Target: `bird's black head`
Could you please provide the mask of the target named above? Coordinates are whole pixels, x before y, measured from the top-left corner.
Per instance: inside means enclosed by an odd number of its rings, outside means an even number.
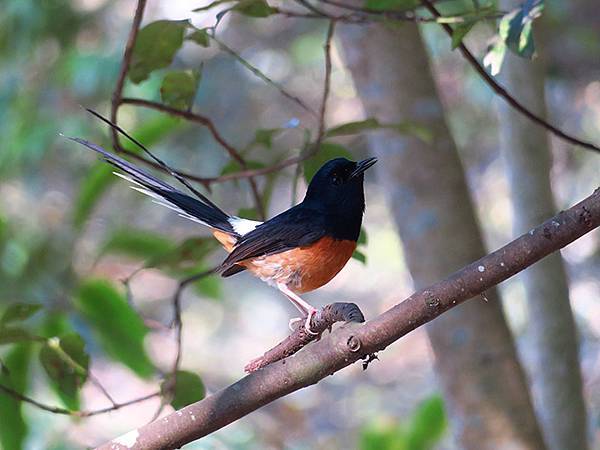
[[[364,181],[364,171],[376,163],[377,158],[369,158],[359,162],[354,162],[341,157],[326,162],[316,173],[309,184],[305,198],[303,202],[306,206],[320,210],[326,213],[337,217],[349,225],[351,221],[354,229],[357,221],[359,230],[365,206],[365,201],[363,185]]]

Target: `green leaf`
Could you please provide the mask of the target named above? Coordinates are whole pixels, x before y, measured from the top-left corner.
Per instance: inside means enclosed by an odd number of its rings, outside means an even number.
[[[74,223],[77,228],[81,227],[85,222],[102,196],[107,190],[110,185],[115,181],[116,177],[112,174],[113,168],[102,162],[95,165],[86,176],[83,180],[78,193],[73,212],[73,217]]]
[[[366,256],[363,252],[361,248],[366,245],[368,240],[366,230],[362,227],[361,227],[359,236],[357,242],[357,249],[353,253],[352,258],[356,259],[366,265],[367,260]]]
[[[353,159],[351,153],[344,147],[338,144],[327,142],[323,142],[320,147],[319,151],[312,157],[303,162],[303,170],[306,181],[309,182],[321,166],[331,159],[342,157],[349,159]]]
[[[160,20],[148,24],[139,31],[136,43],[133,50],[132,58],[129,73],[130,80],[136,84],[147,79],[152,71],[170,66],[175,54],[182,45],[185,32],[190,25],[188,20]]]
[[[451,46],[452,50],[456,49],[462,42],[465,37],[473,27],[476,22],[472,21],[456,25],[453,29],[452,36]]]
[[[0,218],[0,246],[3,244],[8,235],[8,224],[6,220],[1,215]]]
[[[260,220],[259,215],[256,209],[257,208],[251,207],[253,208],[240,208],[237,213],[237,216],[245,219],[256,220]]]
[[[365,245],[367,244],[368,240],[367,234],[365,229],[363,228],[365,227],[361,227],[359,236],[357,242],[357,244],[358,246]]]
[[[220,175],[225,175],[238,172],[243,170],[241,166],[238,162],[234,160],[230,160],[223,168]],[[254,170],[264,168],[266,165],[260,162],[251,160],[246,160],[246,169]]]
[[[219,247],[218,241],[211,237],[193,237],[185,240],[178,245],[173,247],[170,251],[160,254],[146,261],[146,267],[151,267],[162,268],[175,271],[182,269],[196,267],[207,255],[211,253]]]
[[[350,122],[331,128],[327,130],[325,136],[328,137],[343,136],[348,135],[357,134],[363,131],[376,129],[381,127],[381,125],[376,118],[368,118],[361,121],[356,121]]]
[[[327,130],[325,136],[330,137],[343,136],[357,134],[366,131],[381,129],[389,129],[394,130],[402,134],[412,135],[428,143],[431,141],[432,137],[430,132],[427,128],[411,122],[402,122],[394,124],[381,124],[376,118],[368,118],[362,121],[358,121],[350,122],[331,128]]]
[[[280,128],[272,128],[270,129],[260,129],[256,130],[255,134],[254,143],[261,145],[269,149],[273,148],[272,147],[272,141],[275,136],[284,130]]]
[[[210,43],[210,36],[206,29],[198,29],[193,32],[186,37],[186,40],[190,40],[203,47],[209,47]]]
[[[210,274],[193,283],[192,286],[198,295],[203,296],[217,300],[221,300],[223,298],[222,283],[221,278],[214,275],[215,274]],[[185,275],[189,276],[207,271],[207,267],[203,265],[200,265],[192,270],[185,271]]]
[[[505,43],[500,39],[498,39],[489,47],[487,52],[483,59],[483,63],[485,67],[489,70],[491,75],[496,76],[500,72],[506,51],[506,47]]]
[[[501,19],[499,27],[499,33],[508,48],[519,56],[530,59],[535,55],[535,49],[532,32],[532,24],[533,20],[540,16],[544,6],[543,0],[526,0],[521,7],[510,12]]]
[[[172,400],[170,402],[174,409],[178,410],[186,406],[199,401],[205,397],[206,393],[205,387],[201,379],[197,374],[187,371],[180,370],[176,372],[175,382],[175,389]],[[161,385],[161,390],[164,395],[169,394],[170,388],[169,384],[171,380],[167,378]]]
[[[160,89],[161,99],[165,104],[177,109],[185,110],[189,110],[193,103],[201,77],[201,72],[197,70],[187,71],[174,71],[166,74],[162,82]]]
[[[408,441],[408,447],[412,450],[431,450],[440,441],[447,427],[447,423],[444,408],[443,399],[439,396],[434,396],[421,403],[413,414],[407,433]]]
[[[382,418],[370,422],[362,431],[359,440],[359,450],[415,450],[407,446],[407,438],[401,427],[395,422],[391,420]]]
[[[50,380],[53,387],[57,392],[66,408],[73,410],[79,410],[79,391],[87,379],[89,363],[89,355],[84,351],[85,344],[82,338],[76,333],[71,333],[58,338],[51,338],[41,349],[39,355],[40,361]]]
[[[213,275],[212,275],[194,283],[193,286],[197,293],[208,298],[211,298],[215,300],[223,300],[223,291],[221,279]]]
[[[87,280],[82,283],[74,300],[75,305],[81,314],[92,327],[97,337],[107,354],[128,367],[141,377],[148,378],[154,373],[154,367],[146,353],[144,346],[144,339],[147,333],[147,329],[139,316],[128,303],[126,299],[107,280]]]
[[[388,10],[392,10],[396,11],[401,10],[411,10],[416,8],[420,4],[418,0],[367,0],[365,3],[365,8],[378,11]]]
[[[352,259],[353,258],[359,261],[364,264],[366,264],[366,255],[362,252],[358,250],[355,250],[352,255]]]
[[[32,341],[44,341],[46,340],[38,336],[34,335],[22,328],[14,327],[0,327],[0,345],[12,344],[14,343]]]
[[[144,260],[154,260],[173,251],[175,246],[170,240],[162,235],[150,231],[135,229],[119,229],[112,232],[108,239],[103,244],[100,254],[115,253],[131,256]]]
[[[4,326],[5,324],[19,321],[23,321],[27,319],[37,312],[43,306],[39,304],[15,303],[7,308],[4,313],[0,319],[0,327]]]
[[[148,120],[146,120],[139,125],[132,134],[136,139],[144,144],[148,147],[154,145],[170,134],[182,127],[184,122],[175,117],[169,115],[159,114]],[[136,145],[125,139],[122,143],[123,147],[131,151],[138,153],[141,151]]]
[[[227,3],[231,3],[238,0],[216,0],[205,6],[193,9],[192,11],[195,12],[200,12],[205,11],[211,9],[216,6]]]
[[[7,450],[23,450],[25,447],[25,441],[28,431],[28,427],[22,411],[23,407],[23,403],[11,396],[0,391],[0,435],[0,448]],[[31,346],[28,344],[20,344],[11,349],[4,359],[5,371],[0,372],[0,383],[11,388],[20,393],[26,393],[28,382],[28,371],[31,352]]]
[[[429,129],[421,125],[415,123],[409,122],[404,122],[402,123],[383,125],[383,128],[391,129],[396,131],[401,134],[410,135],[415,137],[426,143],[431,143],[433,139],[433,135]]]
[[[267,17],[277,12],[277,8],[273,8],[264,0],[241,0],[231,9],[244,15],[252,17],[261,18]]]

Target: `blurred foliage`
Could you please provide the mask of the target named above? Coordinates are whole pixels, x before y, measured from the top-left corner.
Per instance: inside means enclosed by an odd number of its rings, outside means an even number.
[[[42,346],[39,355],[39,359],[43,368],[50,379],[52,387],[57,391],[60,398],[65,406],[72,410],[77,410],[80,408],[79,401],[79,391],[85,382],[88,376],[89,360],[89,355],[84,351],[85,344],[81,336],[75,333],[71,333],[63,336],[50,339]]]
[[[0,392],[0,418],[2,425],[0,428],[0,441],[1,447],[5,450],[19,450],[24,448],[24,442],[28,431],[28,427],[23,414],[23,405],[21,402],[1,391]],[[22,343],[12,347],[8,354],[1,360],[0,383],[19,392],[26,392],[29,382],[29,377],[28,372],[31,353],[31,345],[27,343]]]
[[[203,399],[207,392],[201,379],[197,374],[187,371],[178,370],[175,375],[176,382],[175,386],[175,390],[172,394],[171,406],[176,409],[180,409],[190,404],[194,403]],[[169,394],[171,379],[167,378],[161,385],[161,390],[165,396]]]
[[[361,434],[359,446],[360,450],[431,450],[441,440],[447,427],[447,422],[442,397],[435,396],[423,401],[416,409],[408,421],[398,424],[391,420],[377,420],[364,427]]]
[[[124,364],[141,377],[150,377],[154,371],[153,365],[146,353],[144,347],[144,340],[147,330],[142,320],[135,310],[129,305],[126,298],[122,295],[106,280],[88,280],[83,282],[74,299],[75,307],[88,322],[93,326],[98,339],[108,354],[118,361]]]
[[[122,182],[117,193],[110,189],[117,179],[109,166],[71,148],[58,134],[81,135],[110,148],[101,124],[82,110],[79,103],[106,112],[117,78],[131,17],[117,12],[123,5],[116,1],[37,0],[3,0],[0,18],[0,134],[0,188],[3,194],[0,219],[0,383],[24,394],[50,393],[50,397],[71,410],[85,409],[80,390],[91,381],[90,367],[97,361],[123,365],[138,377],[158,383],[165,375],[146,349],[149,332],[143,315],[131,304],[111,273],[98,271],[96,267],[112,257],[136,263],[139,268],[156,268],[175,280],[213,268],[219,246],[213,238],[152,227],[155,219],[133,214]],[[311,120],[297,111],[288,114],[289,102],[269,112],[273,102],[264,92],[277,91],[275,81],[269,81],[265,90],[258,89],[254,74],[248,75],[220,54],[212,38],[217,28],[197,25],[195,20],[168,20],[148,14],[137,40],[124,94],[156,101],[186,111],[194,108],[217,111],[219,130],[240,149],[249,169],[260,169],[307,150],[315,138],[305,123]],[[265,23],[277,19],[275,6],[264,0],[220,0],[196,9],[199,13],[216,8],[216,23],[241,41],[261,37],[271,53],[266,57],[254,48],[247,50],[251,56],[273,58],[275,70],[290,65],[284,77],[291,86],[299,86],[296,72],[303,71],[304,96],[314,95],[314,72],[321,69],[324,23],[311,22],[283,31]],[[120,113],[118,121],[151,150],[163,146],[169,161],[206,176],[228,175],[243,169],[239,163],[224,156],[205,130],[168,115],[126,106]],[[423,402],[408,421],[368,423],[361,432],[360,449],[423,450],[433,448],[447,427],[441,400],[436,397]],[[301,165],[301,179],[308,181],[324,161],[335,157],[358,158],[351,148],[357,137],[383,129],[432,141],[432,132],[416,123],[383,124],[374,117],[356,121],[346,117],[326,130],[320,151]],[[506,49],[530,59],[535,53],[531,29],[543,6],[542,0],[529,0],[497,21],[494,42],[484,60],[494,74],[499,71]],[[28,419],[20,402],[0,391],[0,447],[5,450],[27,449]],[[498,12],[494,3],[455,0],[438,4],[444,13],[457,16],[451,46],[455,49],[466,36],[478,38],[477,26],[485,16]],[[164,378],[162,390],[174,394],[170,405],[179,408],[207,395],[202,376],[188,371],[177,371],[175,391]],[[234,207],[242,217],[257,218],[257,212],[249,201],[247,182],[242,180],[226,184],[228,190],[239,194]],[[221,280],[211,275],[192,284],[193,293],[204,298],[223,299]],[[259,189],[268,210],[278,181],[294,180],[290,173],[274,173],[262,178]],[[410,10],[419,2],[412,0],[365,0],[365,7],[375,10]],[[583,27],[568,32],[583,38],[593,55],[598,45],[594,30]],[[354,258],[366,263],[367,232],[362,228]],[[141,151],[123,137],[120,144],[131,153]],[[560,22],[566,12],[554,6],[551,18]],[[285,54],[285,64],[273,56]],[[476,131],[487,135],[487,125]],[[170,313],[159,319],[170,322]],[[229,22],[221,20],[232,12]]]

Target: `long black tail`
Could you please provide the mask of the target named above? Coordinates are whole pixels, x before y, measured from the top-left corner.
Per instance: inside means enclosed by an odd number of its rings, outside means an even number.
[[[135,184],[133,188],[154,198],[157,202],[178,212],[181,216],[233,235],[238,235],[230,222],[232,218],[204,196],[195,191],[201,198],[196,199],[180,191],[136,166],[93,143],[77,137],[67,137],[70,139],[100,154],[107,162],[123,171],[126,175],[115,172],[115,174]],[[161,160],[159,164],[165,166],[169,172],[173,173]],[[95,115],[105,121],[107,120],[91,111]]]

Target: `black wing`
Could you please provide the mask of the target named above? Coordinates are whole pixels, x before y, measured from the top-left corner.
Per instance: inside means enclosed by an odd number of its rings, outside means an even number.
[[[308,209],[301,204],[263,223],[247,234],[242,236],[230,254],[221,265],[219,270],[225,277],[238,271],[230,271],[235,264],[250,258],[280,253],[295,248],[309,245],[319,240],[326,234],[325,217],[317,211]]]

